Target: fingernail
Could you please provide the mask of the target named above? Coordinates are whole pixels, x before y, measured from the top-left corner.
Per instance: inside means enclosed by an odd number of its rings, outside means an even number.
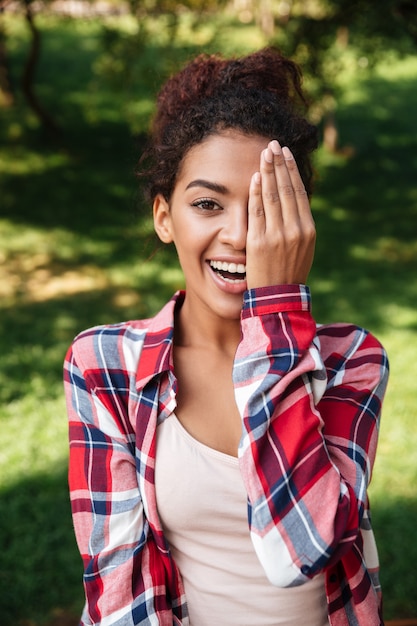
[[[254,184],[260,184],[261,181],[261,177],[260,172],[255,172],[255,173],[252,178]]]
[[[282,148],[282,152],[284,156],[284,158],[288,160],[293,159],[293,157],[292,153],[289,148],[285,146],[285,147]]]
[[[273,154],[271,149],[270,148],[266,148],[263,153],[264,154],[264,158],[266,162],[271,163],[273,162]]]
[[[273,152],[273,153],[277,155],[281,153],[281,147],[278,141],[276,140],[272,140],[269,145]]]

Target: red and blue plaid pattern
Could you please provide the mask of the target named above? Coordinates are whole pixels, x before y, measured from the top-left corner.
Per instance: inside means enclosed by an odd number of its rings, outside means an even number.
[[[249,526],[255,550],[272,584],[284,587],[302,584],[319,572],[325,571],[330,623],[334,626],[381,626],[382,620],[377,554],[369,517],[367,490],[375,457],[380,410],[389,372],[384,349],[371,334],[352,325],[338,324],[317,327],[311,315],[309,289],[301,284],[247,291],[242,312],[242,335],[233,370],[236,399],[242,417],[243,431],[239,451],[240,466],[247,490]],[[69,480],[75,532],[83,560],[86,603],[80,624],[109,626],[190,624],[180,573],[170,554],[157,512],[154,479],[157,423],[175,411],[176,384],[172,360],[174,309],[182,303],[185,294],[177,293],[155,318],[93,328],[76,337],[65,361],[65,382],[69,419],[70,453]]]

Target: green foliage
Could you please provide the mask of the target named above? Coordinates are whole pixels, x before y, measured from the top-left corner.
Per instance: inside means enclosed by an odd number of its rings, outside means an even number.
[[[173,12],[147,16],[145,20],[141,14],[125,17],[122,23],[109,21],[103,25],[100,41],[101,52],[97,57],[93,65],[94,77],[92,83],[96,92],[102,93],[109,89],[118,91],[124,115],[130,127],[136,132],[146,131],[154,100],[157,90],[167,77],[179,69],[188,59],[203,51],[208,53],[222,51],[237,54],[265,45],[265,40],[257,29],[250,25],[240,26],[239,32],[246,31],[246,37],[236,37],[237,25],[233,17],[222,16],[222,28],[218,29],[218,17],[209,13],[204,15],[204,20],[200,13],[187,11],[180,14]],[[140,11],[145,11],[142,3]]]
[[[288,7],[288,13],[275,19],[278,41],[284,45],[289,53],[296,53],[298,47],[306,46],[313,55],[310,67],[308,58],[305,61],[312,71],[318,59],[322,57],[337,41],[345,47],[350,46],[359,54],[375,62],[383,58],[388,49],[411,54],[417,42],[414,35],[417,31],[417,5],[399,0],[382,0],[377,3],[370,0],[318,0],[306,3],[302,0],[294,0]]]
[[[140,30],[135,19],[75,21],[41,18],[44,48],[36,84],[44,100],[58,116],[65,133],[53,143],[46,141],[19,97],[15,109],[2,111],[5,123],[0,128],[0,318],[0,423],[2,444],[0,454],[0,539],[2,547],[0,613],[2,626],[44,624],[64,610],[76,617],[82,604],[81,566],[72,531],[66,483],[67,431],[61,379],[64,353],[76,333],[91,325],[153,314],[184,283],[172,248],[157,249],[148,208],[142,204],[132,172],[144,137],[132,138],[147,125],[155,92],[165,75],[197,51],[221,49],[228,54],[245,52],[263,45],[265,40],[255,27],[213,17],[200,24],[183,13],[173,41],[163,27],[165,16],[152,16]],[[413,367],[417,329],[416,243],[417,197],[414,180],[417,163],[416,89],[417,65],[415,58],[377,62],[374,72],[357,72],[355,51],[343,57],[343,71],[338,77],[338,116],[344,153],[331,155],[320,149],[317,159],[318,181],[312,205],[318,230],[317,254],[311,277],[314,313],[319,321],[342,320],[358,322],[376,333],[389,350],[392,374],[382,422],[379,451],[371,491],[372,507],[381,560],[387,618],[417,616],[413,583],[417,548],[413,539],[417,500],[417,448],[415,379]],[[18,77],[27,41],[24,26],[15,18],[8,23],[13,76]],[[110,67],[119,52],[130,59],[129,63]]]
[[[317,121],[329,111],[334,111],[340,90],[337,79],[346,71],[346,65],[353,65],[358,73],[363,73],[395,53],[400,56],[415,53],[417,42],[417,5],[406,7],[407,3],[396,0],[384,0],[380,2],[369,0],[319,0],[307,4],[302,0],[294,0],[283,19],[275,19],[275,29],[270,41],[301,64],[310,93],[314,101],[313,116]]]

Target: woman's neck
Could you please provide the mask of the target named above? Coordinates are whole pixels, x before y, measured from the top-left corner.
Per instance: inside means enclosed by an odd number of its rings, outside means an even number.
[[[203,309],[200,307],[194,307],[186,297],[183,304],[176,314],[174,343],[178,346],[211,349],[217,349],[220,351],[234,356],[237,347],[240,340],[241,334],[240,319],[235,319],[221,318],[212,311]]]

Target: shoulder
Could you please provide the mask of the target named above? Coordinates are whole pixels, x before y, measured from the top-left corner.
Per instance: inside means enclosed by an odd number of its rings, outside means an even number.
[[[74,360],[82,371],[102,369],[113,369],[125,370],[131,368],[135,369],[134,363],[138,361],[149,326],[151,320],[145,319],[97,326],[84,330],[75,337],[67,353],[66,360]]]
[[[116,386],[118,382],[123,383],[127,378],[136,377],[138,384],[143,383],[157,373],[169,368],[173,337],[175,309],[184,299],[184,292],[177,292],[154,317],[141,320],[134,320],[113,324],[96,326],[88,329],[76,336],[67,353],[64,368],[69,371],[76,371],[78,377],[90,379],[90,385],[110,377]]]

